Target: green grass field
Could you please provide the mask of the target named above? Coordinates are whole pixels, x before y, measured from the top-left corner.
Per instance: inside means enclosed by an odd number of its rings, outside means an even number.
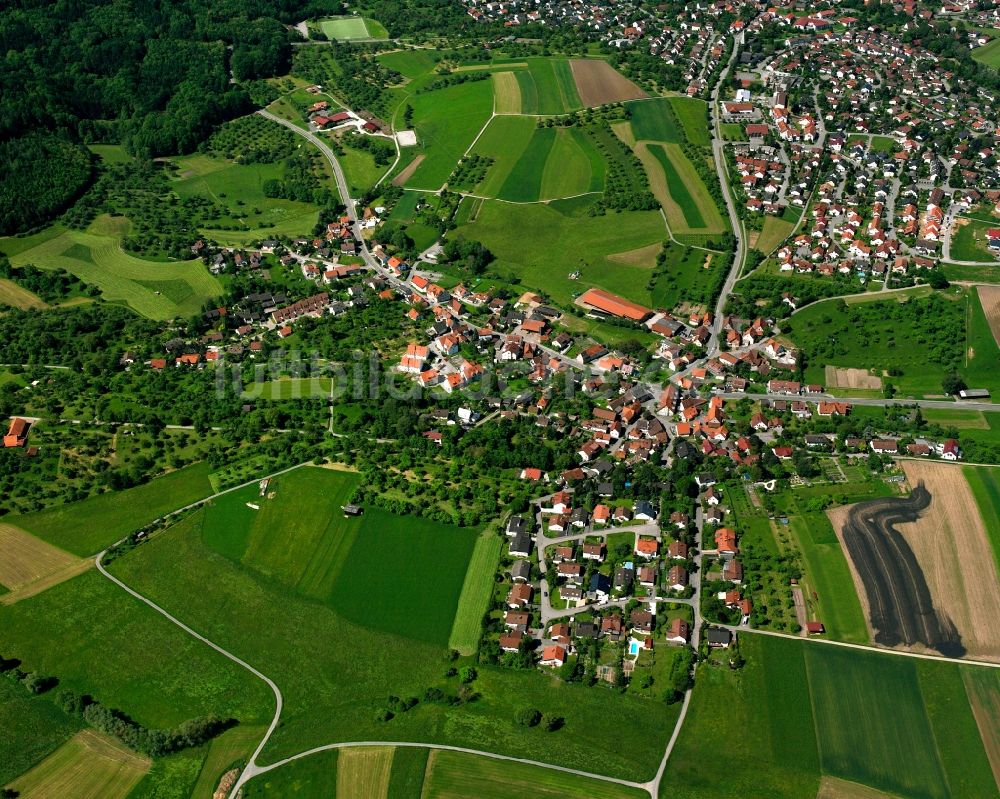
[[[646,794],[636,789],[533,766],[484,758],[463,753],[439,750],[431,753],[424,782],[423,799],[459,799],[473,796],[482,799],[505,799],[512,796],[530,796],[546,799],[638,799]]]
[[[208,227],[201,228],[204,233],[224,245],[234,246],[272,235],[298,236],[310,233],[318,217],[318,208],[314,204],[266,197],[263,191],[264,184],[269,180],[282,178],[284,169],[282,164],[240,164],[203,154],[196,154],[172,159],[178,168],[178,177],[171,182],[171,188],[183,199],[194,196],[206,197],[227,208],[228,213],[224,220],[226,226],[236,228],[232,230]]]
[[[10,522],[65,550],[81,556],[92,555],[168,512],[210,495],[212,491],[208,478],[210,467],[204,463],[199,463],[154,479],[148,483],[123,491],[106,493],[78,502],[23,516],[10,518]]]
[[[27,771],[59,747],[80,728],[80,721],[65,714],[48,697],[32,695],[25,687],[3,678],[0,682],[0,726],[5,732],[0,738],[0,786],[6,785],[15,778]],[[4,654],[10,656],[5,645]]]
[[[592,139],[582,130],[575,128],[536,128],[533,119],[519,116],[496,116],[473,148],[474,153],[492,158],[494,162],[476,194],[518,202],[531,202],[572,196],[602,190],[606,166]]]
[[[680,143],[684,141],[684,130],[675,113],[671,98],[656,98],[651,100],[634,101],[627,104],[631,114],[631,125],[636,141],[655,141],[667,143]]]
[[[941,379],[952,365],[972,387],[1000,390],[1000,373],[995,368],[998,351],[975,294],[954,286],[950,291],[929,294],[922,288],[910,293],[896,293],[892,299],[884,299],[877,294],[854,298],[846,305],[836,300],[815,303],[794,316],[788,330],[792,339],[806,353],[810,365],[805,370],[805,381],[824,383],[824,365],[895,371],[886,379],[895,386],[900,396],[941,395]],[[899,330],[906,330],[906,337],[900,338]],[[955,345],[964,338],[965,347]]]
[[[207,753],[201,767],[197,782],[191,792],[191,799],[211,799],[222,775],[237,762],[245,762],[264,735],[266,727],[240,725],[227,730],[207,744]]]
[[[396,747],[393,757],[388,794],[392,799],[422,799],[422,791],[429,753],[427,749],[408,747]]]
[[[188,317],[199,312],[207,299],[221,295],[223,286],[208,271],[201,261],[167,262],[148,261],[125,253],[121,245],[121,238],[127,230],[127,219],[109,220],[120,224],[112,226],[104,225],[107,217],[99,217],[87,232],[64,229],[57,225],[38,235],[21,239],[0,239],[0,251],[8,254],[14,267],[32,264],[40,268],[62,268],[89,284],[97,286],[106,300],[126,304],[142,315],[155,320]]]
[[[995,69],[1000,69],[1000,38],[995,38],[983,46],[975,48],[971,54],[973,59]]]
[[[288,765],[266,773],[248,782],[244,789],[245,799],[282,799],[286,797],[297,797],[301,799],[313,799],[317,797],[333,796],[337,783],[338,750],[328,750],[297,761]]]
[[[382,39],[387,38],[387,34],[383,26],[371,20],[367,20],[357,16],[342,16],[326,18],[318,21],[318,26],[324,35],[331,40],[344,41],[360,40],[372,38]]]
[[[265,764],[309,747],[340,740],[395,740],[432,741],[513,754],[522,754],[527,746],[539,758],[566,765],[599,761],[603,772],[630,778],[653,773],[662,753],[663,736],[676,718],[678,708],[567,683],[554,683],[549,676],[477,665],[479,675],[472,687],[481,695],[475,702],[456,706],[423,703],[385,723],[374,716],[389,695],[420,697],[429,686],[454,694],[459,687],[455,678],[444,677],[446,646],[393,634],[368,623],[354,624],[331,608],[210,549],[202,541],[206,512],[200,510],[111,565],[121,578],[167,608],[216,642],[260,668],[279,683],[285,700],[284,718],[261,761]],[[515,710],[526,705],[566,718],[566,735],[553,735],[539,729],[526,731],[514,721]],[[361,544],[375,554],[363,573],[351,577],[376,607],[382,601],[369,586],[385,558],[409,556],[378,547],[374,539]],[[398,594],[397,612],[412,613],[415,596]]]
[[[31,598],[12,605],[0,607],[0,624],[4,631],[4,656],[21,658],[25,670],[58,677],[61,687],[93,696],[106,706],[117,708],[149,727],[170,727],[193,717],[213,713],[255,724],[269,718],[274,706],[270,693],[259,680],[193,638],[92,569]]]
[[[679,208],[682,217],[667,220],[681,232],[704,228],[706,224],[699,207],[699,203],[695,198],[695,194],[702,194],[706,191],[699,178],[695,184],[691,182],[691,177],[698,178],[697,174],[686,174],[682,176],[678,167],[679,159],[683,159],[683,153],[678,149],[668,152],[665,145],[648,145],[650,149],[663,171],[666,179],[666,185],[669,196]]]
[[[435,63],[431,55],[425,49],[415,49],[411,50],[402,50],[380,54],[377,58],[384,66],[395,71],[412,80],[430,72],[434,68]]]
[[[962,469],[973,493],[989,539],[995,562],[996,567],[1000,572],[1000,469],[978,466],[974,467],[968,466]]]
[[[652,301],[647,284],[659,244],[667,235],[658,212],[623,212],[597,218],[564,215],[554,208],[544,205],[514,206],[496,201],[485,201],[474,222],[459,227],[456,233],[484,243],[498,259],[490,267],[499,274],[516,276],[526,288],[544,291],[560,302],[570,303],[575,295],[595,285],[647,305]],[[567,277],[574,270],[580,270],[580,280],[572,280]],[[607,231],[613,224],[614,236],[609,237]],[[553,264],[561,265],[556,272]]]
[[[977,797],[995,794],[996,788],[967,697],[961,692],[961,671],[972,667],[918,661],[898,656],[852,650],[795,640],[743,634],[739,644],[748,664],[739,672],[712,665],[701,666],[689,715],[667,769],[660,796],[687,799],[718,796],[779,797],[815,797],[821,776],[836,777],[903,797]],[[729,760],[726,768],[705,769],[712,753],[733,745],[733,730],[744,730],[738,742],[743,756]]]
[[[481,633],[481,621],[488,608],[494,584],[493,580],[503,543],[500,537],[490,532],[484,532],[476,539],[462,587],[448,644],[449,648],[455,649],[466,656],[475,652]]]
[[[252,383],[243,393],[243,397],[270,400],[283,400],[322,397],[330,397],[332,379],[323,377],[311,378],[293,378],[289,377],[258,383]]]
[[[666,248],[665,271],[658,275],[651,295],[652,307],[671,309],[683,301],[695,301],[708,295],[721,263],[719,255],[670,243]]]
[[[795,224],[769,214],[765,219],[761,230],[753,247],[767,256],[781,245],[794,229]]]
[[[524,59],[528,67],[515,72],[521,95],[521,113],[529,115],[554,115],[581,109],[582,105],[568,59],[560,58],[543,58],[534,57]]]
[[[407,182],[408,187],[437,190],[445,182],[459,159],[476,137],[491,114],[492,104],[492,82],[487,80],[469,82],[413,96],[414,124],[420,143],[417,148],[426,156]]]
[[[978,220],[969,220],[967,224],[962,224],[957,227],[952,239],[950,254],[954,260],[963,261],[996,262],[997,256],[988,249],[986,233],[988,229],[997,227],[997,223]]]
[[[710,125],[708,115],[708,105],[706,101],[697,98],[681,97],[670,97],[669,102],[675,116],[682,128],[684,136],[693,144],[705,147],[711,146]]]
[[[50,797],[71,795],[77,799],[125,799],[150,767],[150,760],[133,752],[115,739],[91,729],[80,732],[39,764],[11,784],[16,796],[26,799],[46,799]]]

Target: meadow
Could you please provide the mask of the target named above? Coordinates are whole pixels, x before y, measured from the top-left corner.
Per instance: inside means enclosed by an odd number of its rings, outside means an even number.
[[[520,108],[519,113],[529,115],[555,115],[581,109],[583,105],[579,96],[569,60],[564,58],[534,58],[526,58],[527,69],[517,70],[515,74],[520,92]]]
[[[0,726],[5,732],[0,738],[0,786],[6,785],[57,749],[79,729],[81,724],[79,720],[64,713],[48,697],[33,695],[23,686],[11,680],[0,679]],[[10,657],[6,644],[0,654]]]
[[[1000,39],[994,38],[993,40],[982,46],[974,49],[971,54],[973,59],[979,62],[995,69],[1000,69]]]
[[[318,218],[318,207],[314,204],[264,196],[263,187],[268,180],[281,180],[284,174],[282,162],[241,164],[204,154],[196,154],[172,159],[177,168],[177,177],[171,181],[171,188],[182,199],[197,196],[207,197],[226,209],[226,215],[217,220],[214,226],[202,226],[202,232],[225,246],[238,246],[263,237],[274,235],[296,236],[310,233]]]
[[[710,124],[708,114],[708,104],[703,100],[697,98],[681,97],[671,97],[669,100],[670,106],[681,126],[686,139],[694,145],[705,147],[711,147]]]
[[[4,630],[4,656],[21,658],[24,670],[57,677],[60,689],[67,688],[81,695],[90,694],[107,707],[119,709],[149,727],[168,728],[196,716],[214,713],[254,724],[268,719],[274,703],[269,691],[256,678],[187,634],[93,570],[17,604],[0,607],[0,625]]]
[[[826,632],[831,638],[856,643],[870,643],[866,621],[855,587],[846,556],[829,519],[823,511],[804,511],[795,491],[788,491],[778,497],[778,507],[789,516],[788,529],[802,558],[805,573],[802,583],[804,593],[815,618],[823,622]]]
[[[763,225],[754,243],[754,248],[767,255],[779,247],[795,228],[794,224],[788,221],[772,215],[767,215],[764,220]]]
[[[487,612],[494,583],[493,578],[495,574],[501,551],[503,539],[489,531],[485,531],[476,539],[462,586],[453,624],[448,641],[448,646],[464,655],[470,655],[474,653],[478,645],[482,630],[481,625],[483,615]]]
[[[511,796],[531,796],[547,799],[639,799],[647,794],[638,790],[615,784],[518,763],[506,762],[458,752],[435,750],[429,756],[422,795],[423,799],[461,799],[474,796],[483,799],[505,799]]]
[[[198,463],[154,479],[147,483],[127,490],[102,494],[77,502],[22,516],[9,518],[11,523],[68,552],[83,556],[92,555],[167,513],[210,495],[212,491],[209,479],[210,467],[204,463]]]
[[[636,141],[655,141],[667,143],[680,143],[684,141],[684,131],[676,115],[670,98],[656,98],[648,100],[632,102],[627,104],[630,114],[630,123]]]
[[[665,246],[663,265],[658,268],[653,289],[650,296],[652,307],[669,309],[684,301],[697,301],[708,296],[715,281],[717,270],[721,268],[721,256],[704,250],[685,247],[671,242]]]
[[[519,755],[529,746],[540,758],[571,766],[600,757],[602,771],[621,776],[652,773],[662,751],[664,733],[676,719],[677,709],[579,685],[552,682],[548,676],[533,672],[522,673],[479,665],[473,688],[480,696],[473,702],[452,706],[424,702],[387,722],[375,717],[388,695],[421,697],[429,686],[453,694],[459,689],[457,678],[443,676],[445,646],[350,622],[330,607],[224,557],[201,543],[205,512],[200,510],[111,565],[123,580],[171,610],[211,639],[260,668],[279,683],[285,698],[283,721],[263,755],[264,764],[309,747],[339,740],[396,740],[435,741]],[[565,718],[567,735],[554,735],[539,729],[526,730],[514,721],[515,710],[528,705]],[[410,612],[411,595],[396,603],[401,613]],[[369,565],[368,574],[378,567],[377,562]]]
[[[38,235],[21,239],[0,239],[0,252],[6,253],[14,266],[33,265],[39,268],[62,268],[86,283],[97,286],[105,300],[126,304],[140,314],[154,320],[188,317],[200,311],[204,301],[222,294],[222,286],[200,260],[163,262],[151,261],[127,254],[122,248],[121,239],[127,233],[128,221],[121,218],[98,217],[87,231],[68,230],[57,225]]]
[[[846,304],[836,300],[814,303],[793,317],[786,331],[808,357],[805,381],[823,383],[825,365],[830,364],[840,367],[873,368],[891,373],[886,379],[896,388],[900,396],[941,395],[941,380],[951,368],[964,376],[970,386],[1000,390],[1000,375],[994,367],[999,352],[975,295],[955,286],[949,291],[926,294],[920,290],[912,294],[898,293],[890,300],[874,294]],[[899,337],[899,330],[907,330],[905,341]]]
[[[655,211],[613,213],[598,217],[560,214],[560,206],[540,205],[514,206],[496,201],[484,201],[474,221],[460,226],[455,233],[483,242],[497,258],[490,269],[503,277],[510,275],[518,280],[527,288],[543,291],[559,302],[570,303],[574,296],[593,284],[648,306],[651,299],[647,286],[655,260],[656,249],[647,249],[666,238],[662,217]],[[572,280],[567,276],[574,271],[580,271],[580,280]],[[639,250],[641,258],[632,257]]]
[[[416,94],[411,97],[414,125],[419,143],[418,147],[425,157],[405,184],[409,187],[436,190],[444,184],[459,159],[467,150],[490,116],[493,101],[491,80],[479,80],[452,86],[431,92]]]
[[[533,119],[521,116],[495,116],[474,146],[472,153],[495,159],[475,194],[517,202],[531,202],[572,196],[602,190],[606,166],[593,141],[583,130],[576,128],[537,128]]]
[[[918,797],[982,797],[996,792],[982,740],[977,734],[969,699],[961,689],[962,672],[973,667],[940,662],[924,662],[893,655],[856,651],[815,643],[743,633],[739,647],[748,663],[736,673],[721,666],[702,665],[689,714],[667,770],[660,796],[684,798],[741,795],[749,797],[815,797],[821,776],[835,777],[896,795]],[[703,765],[741,730],[741,757],[727,761],[726,768],[705,769]]]
[[[952,259],[959,261],[973,261],[989,263],[997,260],[996,255],[988,249],[986,231],[997,226],[998,223],[973,219],[960,219],[959,221],[967,223],[957,225],[952,238],[950,253]]]
[[[387,68],[396,71],[408,79],[412,79],[428,73],[435,67],[435,61],[426,49],[411,49],[409,50],[400,50],[379,54],[376,59]]]
[[[285,797],[297,797],[301,799],[311,799],[324,796],[333,796],[338,782],[338,772],[339,750],[328,750],[297,761],[257,777],[246,784],[243,793],[246,799],[281,799]]]
[[[227,730],[208,743],[206,747],[207,751],[202,762],[198,778],[191,791],[191,799],[211,799],[222,775],[237,762],[245,761],[254,750],[265,733],[266,726],[254,726],[240,725]]]

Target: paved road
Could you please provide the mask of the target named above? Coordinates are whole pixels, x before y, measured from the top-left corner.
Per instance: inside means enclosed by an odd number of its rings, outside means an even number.
[[[720,79],[712,92],[710,106],[713,120],[714,132],[712,147],[714,161],[732,229],[736,240],[736,248],[733,264],[724,284],[715,307],[711,338],[706,347],[706,353],[710,357],[718,353],[724,306],[742,269],[746,252],[746,244],[741,222],[732,199],[724,150],[724,140],[721,133],[719,107],[719,88],[724,85],[738,54],[743,38],[742,33],[736,40],[729,62],[720,74]]]
[[[819,400],[843,402],[863,406],[918,406],[922,408],[1000,412],[1000,404],[967,400],[935,400],[900,398],[865,398],[834,396],[827,394],[803,395],[738,393],[734,392],[717,392],[716,395],[731,400],[747,399],[756,400],[762,399],[791,401],[802,400],[815,402]]]

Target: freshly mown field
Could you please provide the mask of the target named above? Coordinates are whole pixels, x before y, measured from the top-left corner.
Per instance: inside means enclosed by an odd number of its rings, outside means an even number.
[[[75,799],[125,799],[150,767],[152,761],[133,752],[115,739],[91,729],[82,731],[39,764],[9,785],[21,799],[48,799],[52,797],[71,796]]]
[[[520,115],[522,107],[520,86],[516,74],[511,71],[494,72],[492,78],[494,85],[495,104],[494,110],[497,115]]]
[[[92,565],[89,559],[78,558],[38,538],[10,525],[0,524],[0,585],[9,590],[0,597],[0,603],[10,604],[41,592],[52,586],[77,575]]]
[[[606,61],[594,59],[574,59],[569,63],[581,103],[586,107],[596,106],[647,97],[645,92],[618,72]]]
[[[68,230],[55,226],[45,235],[22,240],[0,239],[0,251],[8,254],[14,266],[33,265],[39,268],[62,268],[86,283],[97,286],[106,300],[126,304],[142,315],[155,320],[188,317],[199,312],[206,300],[221,295],[223,287],[199,260],[179,262],[160,262],[148,261],[125,253],[121,245],[121,235],[104,232],[100,217],[88,232]],[[33,241],[35,246],[25,246]]]
[[[367,617],[353,624],[326,604],[311,599],[208,548],[201,542],[206,511],[198,511],[111,565],[124,581],[170,610],[217,643],[261,669],[279,684],[285,699],[283,720],[261,759],[264,764],[323,743],[354,740],[395,740],[432,741],[518,755],[529,749],[545,761],[574,766],[582,762],[599,764],[603,772],[628,778],[651,777],[662,753],[663,739],[677,717],[678,707],[638,699],[595,687],[555,682],[541,673],[505,670],[477,664],[478,675],[472,685],[479,698],[459,706],[423,702],[385,722],[375,717],[389,695],[420,698],[430,686],[453,696],[459,689],[457,678],[444,676],[446,646],[395,634],[373,625]],[[422,562],[392,550],[393,542],[379,550],[376,528],[362,545],[374,553],[361,574],[351,578],[380,610],[389,604],[364,578],[375,579],[384,559],[406,560],[423,578],[424,591],[443,575]],[[520,727],[513,716],[523,706],[566,718],[565,735]],[[413,593],[396,592],[397,614],[413,614]],[[367,512],[362,524],[372,521]]]
[[[264,685],[246,671],[205,646],[93,570],[20,603],[0,607],[0,626],[4,631],[4,656],[22,659],[22,669],[59,678],[60,686],[82,695],[88,693],[107,707],[119,709],[149,727],[170,727],[191,718],[212,713],[250,723],[265,721],[272,711],[273,699]],[[164,572],[174,568],[164,563]]]
[[[768,215],[765,219],[755,243],[754,248],[768,255],[781,245],[794,229],[794,224],[776,216]]]
[[[466,799],[474,796],[483,799],[505,799],[512,796],[531,796],[546,799],[638,799],[646,794],[642,791],[615,784],[537,767],[444,750],[434,750],[429,756],[422,795],[423,799]]]
[[[328,17],[319,21],[318,25],[322,32],[329,40],[346,41],[374,38],[387,38],[387,34],[381,25],[357,16]]]
[[[387,799],[394,754],[394,747],[351,747],[340,750],[337,762],[336,795],[339,799]]]
[[[414,95],[411,99],[414,123],[424,158],[406,182],[408,187],[437,190],[444,184],[459,159],[466,151],[491,115],[493,102],[492,81],[480,80],[457,85],[431,92]]]
[[[0,280],[0,304],[21,309],[42,309],[49,306],[35,294],[11,280],[5,278]]]
[[[484,532],[476,539],[462,586],[454,621],[448,641],[448,646],[464,655],[470,655],[475,652],[481,633],[481,621],[488,608],[494,584],[493,580],[503,542],[500,537],[490,532]]]
[[[708,104],[703,100],[697,98],[681,97],[672,97],[668,99],[675,116],[681,125],[684,135],[692,144],[707,147],[711,146],[710,125],[708,114]]]
[[[496,201],[485,201],[474,221],[459,227],[455,233],[481,242],[495,254],[497,261],[490,267],[502,275],[510,274],[518,277],[526,288],[543,291],[559,302],[568,303],[578,294],[594,284],[646,306],[652,301],[647,285],[655,259],[655,250],[640,263],[625,263],[613,257],[659,243],[667,236],[662,219],[656,211],[614,213],[601,217],[565,215],[558,208],[545,205],[516,206]],[[568,275],[575,271],[581,272],[578,280],[569,279]]]
[[[203,232],[223,245],[235,246],[265,237],[278,235],[293,236],[310,234],[318,218],[318,207],[314,204],[268,197],[263,193],[263,186],[269,180],[280,180],[285,172],[282,163],[263,163],[241,164],[203,154],[173,158],[179,170],[177,178],[171,182],[171,188],[183,199],[194,196],[207,197],[228,209],[228,216],[224,218],[230,230],[204,226]]]
[[[163,515],[210,495],[212,491],[208,478],[211,469],[207,463],[198,463],[155,479],[147,483],[127,490],[102,494],[82,501],[23,516],[10,518],[11,523],[62,549],[77,555],[85,556],[94,554]]]
[[[261,383],[251,383],[243,392],[242,397],[247,398],[270,400],[307,399],[321,397],[325,398],[331,395],[332,379],[324,377],[304,378],[283,377],[276,380],[265,381]]]
[[[979,668],[859,651],[789,639],[743,634],[739,646],[748,663],[736,673],[723,666],[707,664],[700,668],[691,708],[666,773],[660,797],[697,797],[736,796],[802,799],[816,797],[821,776],[835,777],[899,796],[935,799],[990,796],[997,793],[982,740],[975,734],[972,707],[960,689],[963,671]],[[732,745],[735,730],[743,730],[739,743],[743,756],[727,761],[727,768],[705,769],[713,754]]]
[[[52,702],[49,697],[33,695],[25,687],[3,678],[0,682],[0,729],[4,730],[0,738],[0,786],[7,785],[10,781],[24,773],[59,747],[79,729],[81,722],[75,718],[67,715]],[[6,641],[0,654],[10,657]]]

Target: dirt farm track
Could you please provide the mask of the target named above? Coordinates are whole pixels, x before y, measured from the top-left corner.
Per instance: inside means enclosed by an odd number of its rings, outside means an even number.
[[[902,461],[912,491],[908,497],[879,498],[827,512],[848,555],[856,586],[877,644],[888,647],[1000,661],[1000,628],[994,619],[1000,604],[1000,586],[984,524],[960,466],[932,461]]]

